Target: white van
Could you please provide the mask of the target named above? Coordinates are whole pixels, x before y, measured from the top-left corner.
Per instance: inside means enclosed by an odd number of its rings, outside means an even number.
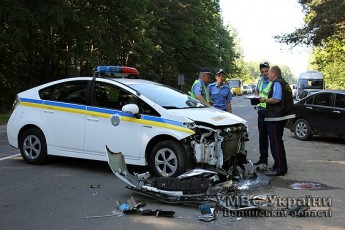
[[[301,73],[298,79],[297,88],[297,96],[305,89],[324,89],[325,87],[323,76],[324,75],[320,72],[316,71],[309,71]]]

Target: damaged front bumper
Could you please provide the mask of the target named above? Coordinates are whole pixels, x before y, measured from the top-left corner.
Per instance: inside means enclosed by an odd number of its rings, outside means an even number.
[[[125,187],[139,194],[168,203],[187,203],[216,202],[221,207],[230,211],[246,210],[253,209],[265,209],[269,206],[264,201],[258,205],[258,201],[245,207],[240,204],[235,206],[228,204],[221,198],[232,193],[236,188],[236,184],[234,181],[225,179],[220,179],[220,177],[224,176],[224,171],[198,169],[194,169],[183,174],[176,178],[151,178],[148,172],[141,174],[132,174],[128,172],[124,157],[121,153],[115,153],[111,151],[106,147],[108,162],[114,174],[127,185]]]

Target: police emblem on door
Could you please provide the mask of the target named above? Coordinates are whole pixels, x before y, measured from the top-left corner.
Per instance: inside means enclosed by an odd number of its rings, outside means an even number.
[[[120,124],[121,119],[120,115],[116,114],[114,114],[111,118],[111,124],[116,127],[117,126]]]

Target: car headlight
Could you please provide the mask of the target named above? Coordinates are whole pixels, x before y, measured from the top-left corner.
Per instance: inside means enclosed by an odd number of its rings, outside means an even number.
[[[184,122],[183,124],[186,128],[193,129],[195,128],[195,123],[193,122]]]

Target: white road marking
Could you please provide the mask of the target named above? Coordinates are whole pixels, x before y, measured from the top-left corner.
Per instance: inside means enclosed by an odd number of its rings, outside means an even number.
[[[21,154],[19,154],[21,153],[12,155],[2,158],[0,158],[0,162],[1,161],[12,158],[20,156]]]

